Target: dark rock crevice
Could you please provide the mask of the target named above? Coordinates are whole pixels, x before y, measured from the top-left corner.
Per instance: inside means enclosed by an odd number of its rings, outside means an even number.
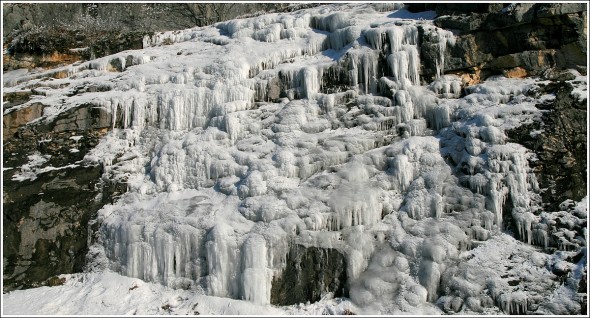
[[[271,291],[271,304],[278,305],[290,305],[302,303],[319,301],[323,295],[332,292],[334,297],[346,297],[348,293],[346,284],[347,278],[347,263],[344,255],[335,249],[311,247],[306,248],[300,245],[294,245],[289,254],[287,260],[287,265],[279,277],[273,279]]]

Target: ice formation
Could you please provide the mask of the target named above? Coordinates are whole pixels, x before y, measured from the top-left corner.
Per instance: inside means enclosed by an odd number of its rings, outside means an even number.
[[[527,312],[527,292],[497,293],[492,300],[483,291],[486,283],[471,283],[469,277],[447,278],[449,272],[465,271],[461,275],[476,275],[471,268],[456,268],[454,264],[474,246],[501,234],[504,217],[509,213],[517,229],[516,237],[526,243],[547,244],[547,233],[538,225],[538,185],[528,165],[526,148],[507,141],[505,130],[541,116],[533,98],[522,95],[536,84],[535,80],[513,80],[499,77],[463,90],[459,77],[442,74],[445,48],[454,42],[452,33],[435,27],[430,21],[393,18],[380,5],[358,4],[322,6],[292,13],[268,15],[219,23],[214,26],[162,33],[144,39],[144,50],[124,52],[64,69],[70,77],[42,83],[43,77],[35,74],[10,82],[14,89],[31,82],[51,85],[50,93],[43,97],[45,119],[51,119],[67,109],[90,103],[107,111],[112,117],[112,131],[84,160],[105,164],[105,176],[126,183],[129,190],[116,203],[104,207],[99,214],[100,229],[95,248],[104,250],[109,268],[124,275],[177,288],[201,289],[208,295],[247,300],[258,305],[269,305],[272,281],[284,269],[291,244],[336,249],[346,257],[351,300],[367,313],[398,313],[437,310],[433,303],[458,307],[464,303],[474,311],[496,305],[509,314]],[[419,30],[430,33],[439,50],[436,81],[427,84],[420,76]],[[105,91],[75,95],[61,101],[69,92],[68,85],[104,85]],[[35,157],[23,171],[24,177],[40,158]],[[458,294],[454,299],[444,292],[451,286]]]

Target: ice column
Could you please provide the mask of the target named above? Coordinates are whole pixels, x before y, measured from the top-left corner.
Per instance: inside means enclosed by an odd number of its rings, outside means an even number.
[[[397,184],[401,190],[405,190],[409,186],[413,179],[413,165],[409,161],[407,155],[399,155],[391,159],[391,164],[393,172],[393,176]]]
[[[107,257],[113,261],[112,265],[114,269],[130,277],[135,277],[149,281],[159,282],[165,285],[173,287],[179,287],[178,283],[188,280],[195,280],[199,277],[200,269],[198,260],[199,248],[201,244],[200,231],[189,225],[179,225],[175,228],[168,224],[153,226],[140,224],[120,223],[110,223],[103,227],[104,244],[106,248]],[[173,236],[169,233],[177,233]]]
[[[238,256],[237,240],[233,237],[233,229],[227,225],[222,223],[215,226],[208,235],[206,246],[207,263],[209,275],[207,279],[208,289],[211,295],[225,297],[236,297],[238,293],[236,276],[237,272]]]
[[[270,304],[271,274],[267,267],[267,250],[265,238],[257,234],[253,234],[247,238],[242,247],[243,279],[243,295],[244,299],[260,305]]]

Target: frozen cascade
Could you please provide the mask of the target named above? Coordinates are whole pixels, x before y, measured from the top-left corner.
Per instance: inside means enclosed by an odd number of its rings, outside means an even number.
[[[266,241],[262,236],[254,234],[246,240],[242,248],[243,258],[243,294],[244,298],[257,304],[270,304],[270,299],[271,280],[272,274],[267,269]]]
[[[225,297],[232,297],[236,298],[240,295],[236,280],[231,278],[236,277],[239,269],[236,264],[239,264],[237,240],[233,236],[233,229],[222,223],[214,227],[208,235],[206,244],[205,244],[207,255],[207,267],[209,272],[207,285],[211,295]]]
[[[534,98],[523,94],[536,85],[534,79],[518,80],[496,77],[467,88],[456,75],[443,75],[445,48],[453,43],[453,33],[436,28],[430,20],[400,19],[369,4],[332,4],[286,13],[278,13],[223,22],[212,26],[157,34],[144,38],[145,48],[139,52],[122,53],[68,69],[75,85],[93,79],[110,85],[110,91],[67,96],[68,90],[55,88],[52,105],[46,107],[47,118],[89,103],[110,113],[112,130],[85,160],[104,163],[107,178],[127,183],[128,192],[99,212],[100,230],[99,248],[104,250],[110,268],[122,274],[177,288],[203,290],[209,295],[241,299],[262,305],[270,304],[273,281],[284,271],[291,247],[331,249],[345,258],[350,299],[368,313],[409,311],[447,299],[447,288],[461,289],[469,299],[464,303],[485,304],[488,300],[479,287],[457,280],[446,286],[446,278],[470,249],[498,238],[509,212],[517,238],[527,243],[548,244],[548,228],[539,222],[538,184],[529,166],[527,149],[508,140],[506,131],[540,116]],[[427,84],[421,76],[420,27],[438,49],[436,81]],[[493,300],[506,312],[527,313],[526,295],[498,293]],[[17,80],[13,89],[23,89]]]
[[[403,24],[401,25],[389,25],[368,29],[364,34],[367,41],[372,48],[380,51],[384,49],[388,46],[389,48],[389,53],[393,53],[402,50],[402,45],[412,45],[414,46],[418,44],[418,28],[412,24]]]
[[[404,155],[398,155],[393,158],[391,166],[394,171],[395,178],[400,189],[405,190],[410,184],[410,183],[414,178],[414,174],[413,172],[414,168],[412,164],[408,161],[408,157]]]
[[[455,38],[452,32],[447,30],[436,28],[431,28],[426,31],[429,32],[431,36],[438,39],[438,57],[436,61],[435,60],[436,66],[436,77],[439,78],[443,75],[442,71],[444,67],[445,63],[444,59],[447,46],[455,44]]]
[[[387,60],[395,81],[401,84],[400,88],[405,88],[411,85],[415,85],[419,84],[419,80],[418,71],[419,67],[418,56],[418,52],[415,46],[404,46],[404,50],[396,51],[388,56]]]
[[[102,231],[109,231],[103,234],[108,258],[121,260],[121,266],[120,271],[127,276],[140,278],[145,280],[159,282],[166,285],[180,287],[184,285],[187,279],[190,287],[191,281],[198,279],[201,270],[198,258],[203,241],[202,232],[187,224],[173,225],[169,223],[160,225],[146,224],[120,223],[118,227],[104,227]],[[172,233],[177,233],[173,237]]]
[[[501,309],[505,312],[511,314],[520,315],[526,313],[528,302],[527,295],[523,292],[515,292],[510,294],[504,293],[499,296],[500,300],[499,299]]]

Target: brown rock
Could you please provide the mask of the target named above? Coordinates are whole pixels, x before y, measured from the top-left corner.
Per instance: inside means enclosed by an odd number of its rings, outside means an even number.
[[[485,66],[495,70],[503,71],[507,69],[521,68],[527,71],[528,75],[537,75],[545,69],[553,67],[557,65],[559,61],[559,57],[556,50],[552,49],[542,50],[527,51],[501,56],[493,60]]]
[[[503,71],[503,75],[508,78],[522,78],[527,77],[528,73],[527,72],[524,68],[520,67],[516,67],[511,69],[505,70]]]
[[[25,125],[35,119],[41,117],[43,113],[44,105],[40,103],[35,103],[27,107],[13,111],[3,116],[3,139],[6,140],[15,133],[18,128]]]
[[[49,69],[73,63],[81,60],[81,56],[77,52],[65,53],[54,52],[50,54],[41,54],[43,55],[25,53],[9,54],[3,54],[4,66],[4,70],[9,70],[13,69],[26,68],[30,69],[38,67]]]
[[[478,84],[481,82],[482,78],[482,71],[479,67],[474,67],[464,72],[462,71],[454,73],[455,74],[461,78],[462,86],[466,87]]]

